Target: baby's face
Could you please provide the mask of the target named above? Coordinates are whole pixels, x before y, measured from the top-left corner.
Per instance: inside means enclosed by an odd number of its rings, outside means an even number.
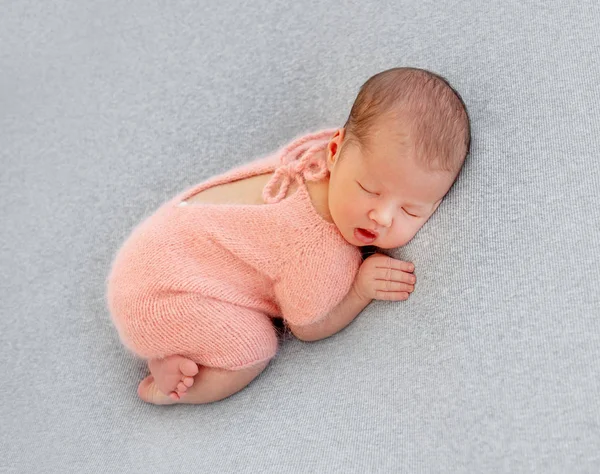
[[[386,249],[399,247],[408,243],[436,210],[454,181],[454,173],[428,170],[413,157],[409,156],[389,127],[382,126],[377,129],[374,142],[378,145],[367,156],[357,147],[350,145],[344,150],[344,161],[338,163],[345,130],[341,128],[331,140],[326,150],[327,162],[330,173],[328,198],[330,214],[339,231],[348,242],[356,246],[372,245]],[[363,233],[360,229],[366,229],[379,233],[373,240],[361,239]]]

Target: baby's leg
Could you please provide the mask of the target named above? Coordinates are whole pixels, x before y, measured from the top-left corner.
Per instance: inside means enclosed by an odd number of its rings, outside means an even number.
[[[157,301],[147,301],[147,307],[139,309],[139,313],[115,320],[122,340],[127,347],[138,355],[147,359],[153,375],[141,382],[138,392],[143,400],[149,401],[151,397],[145,395],[157,389],[172,396],[174,402],[183,395],[182,403],[191,391],[186,381],[192,374],[183,367],[191,361],[200,366],[198,374],[193,381],[202,380],[207,367],[231,371],[250,369],[248,373],[232,384],[232,390],[239,386],[233,393],[248,384],[264,367],[276,353],[278,345],[277,335],[269,317],[257,311],[192,293],[177,293]],[[165,374],[177,383],[177,393],[165,390]],[[168,369],[160,374],[152,367],[160,364]],[[228,397],[228,389],[214,389]],[[252,371],[263,364],[259,371]],[[207,381],[214,379],[211,374]]]
[[[266,361],[252,367],[235,371],[209,367],[201,367],[195,378],[194,383],[180,400],[176,401],[159,390],[154,381],[152,374],[143,380],[138,387],[138,394],[141,399],[149,403],[161,405],[180,403],[191,404],[204,404],[222,400],[240,391],[244,388],[262,372],[270,361]]]

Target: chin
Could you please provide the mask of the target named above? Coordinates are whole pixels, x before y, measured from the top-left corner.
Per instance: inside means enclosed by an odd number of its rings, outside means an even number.
[[[405,244],[395,245],[379,245],[375,242],[372,244],[369,245],[375,246],[382,249],[393,249],[401,247],[401,246]]]
[[[393,249],[400,248],[408,244],[408,242],[413,239],[408,240],[404,240],[390,243],[391,242],[384,243],[379,241],[379,239],[376,239],[373,243],[369,244],[363,244],[363,246],[373,246],[377,247],[381,249]]]

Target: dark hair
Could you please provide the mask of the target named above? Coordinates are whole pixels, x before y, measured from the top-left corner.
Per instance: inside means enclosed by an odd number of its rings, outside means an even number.
[[[376,121],[386,114],[393,116],[406,134],[419,160],[432,168],[458,173],[470,149],[471,136],[469,115],[460,94],[442,76],[426,70],[415,68],[393,68],[377,74],[369,79],[362,85],[353,105],[345,126],[347,143],[356,145],[362,150],[370,150],[374,145],[372,132]]]

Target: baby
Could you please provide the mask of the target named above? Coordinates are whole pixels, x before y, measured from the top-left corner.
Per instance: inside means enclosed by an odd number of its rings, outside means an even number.
[[[346,327],[374,299],[395,301],[406,300],[415,287],[414,265],[377,252],[363,260],[360,247],[371,245],[387,250],[407,244],[434,213],[457,178],[470,149],[470,124],[467,110],[459,94],[442,77],[420,68],[393,68],[371,77],[361,88],[344,127],[301,136],[275,154],[261,158],[200,183],[169,201],[134,229],[114,259],[107,283],[107,298],[111,318],[126,349],[146,360],[151,374],[139,383],[138,396],[152,404],[207,403],[221,400],[243,389],[264,370],[279,348],[274,319],[281,318],[294,336],[303,341],[314,341],[331,336]]]

